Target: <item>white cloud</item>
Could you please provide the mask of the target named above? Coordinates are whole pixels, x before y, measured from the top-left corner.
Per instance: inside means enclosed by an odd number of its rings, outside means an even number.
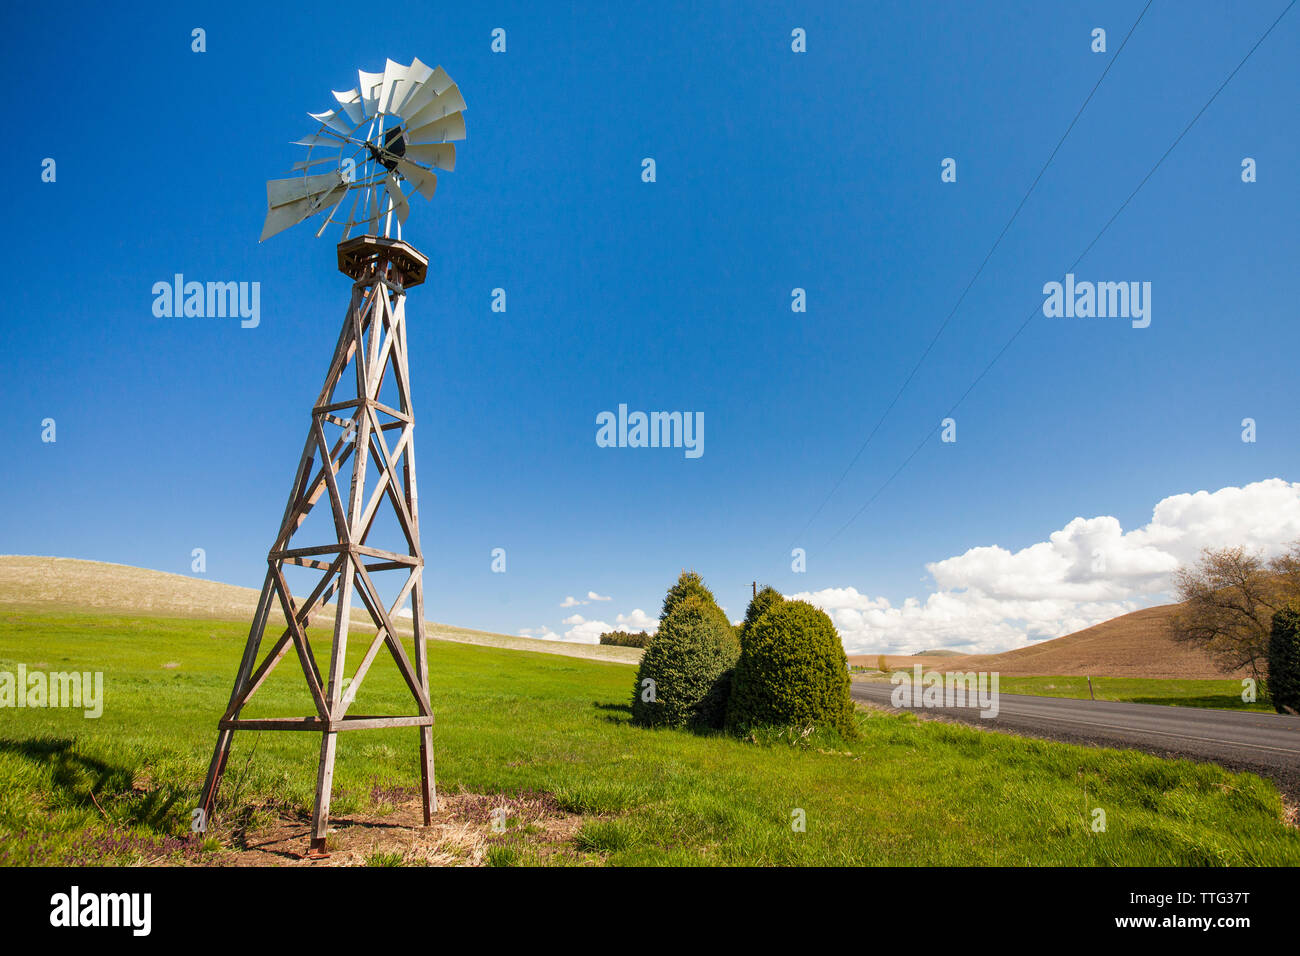
[[[604,602],[611,601],[613,597],[607,596],[603,596],[594,591],[588,591],[586,600],[579,599],[572,596],[566,596],[560,605],[561,609],[586,605],[594,601],[599,602]]]
[[[1137,608],[1170,600],[1171,574],[1178,566],[1194,563],[1202,548],[1239,545],[1272,557],[1300,538],[1300,484],[1273,478],[1244,486],[1170,496],[1156,504],[1149,524],[1126,533],[1115,517],[1075,518],[1046,540],[1013,552],[996,545],[971,548],[963,554],[928,564],[936,589],[923,600],[912,597],[896,607],[883,597],[873,598],[848,586],[792,595],[822,607],[832,617],[849,652],[905,653],[941,647],[977,653],[1000,651],[1067,634]]]
[[[586,620],[580,615],[575,614],[563,621],[565,625],[570,625],[570,629],[565,632],[562,639],[566,641],[591,644],[598,644],[600,635],[613,629],[606,623],[598,620],[590,621]]]
[[[602,633],[618,630],[637,632],[643,630],[653,634],[657,629],[659,622],[637,607],[628,614],[618,614],[613,626],[602,620],[588,620],[577,612],[565,618],[560,623],[567,628],[561,635],[545,626],[534,628],[524,628],[519,631],[520,636],[541,638],[545,640],[566,641],[578,643],[597,644]]]
[[[617,614],[616,622],[619,629],[633,633],[643,631],[653,634],[657,631],[658,619],[650,617],[641,608],[636,608],[628,614]]]
[[[561,640],[560,636],[546,627],[542,626],[537,628],[523,628],[518,631],[519,635],[525,637],[530,637],[545,640]]]
[[[602,621],[588,621],[582,615],[574,613],[561,622],[569,628],[561,635],[547,627],[525,628],[519,631],[520,636],[540,638],[544,640],[594,644],[598,644],[600,634],[614,629]]]

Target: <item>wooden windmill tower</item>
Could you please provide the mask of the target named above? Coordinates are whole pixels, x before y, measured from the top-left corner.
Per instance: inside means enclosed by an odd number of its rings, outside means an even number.
[[[464,100],[442,68],[431,69],[416,59],[409,67],[388,60],[382,73],[359,72],[359,88],[334,94],[339,108],[313,116],[321,129],[296,143],[309,148],[294,177],[267,182],[268,210],[262,240],[330,208],[317,236],[333,222],[345,227],[337,249],[339,270],[353,280],[351,298],[324,383],[311,411],[311,423],[280,526],[268,554],[268,569],[204,786],[200,819],[209,820],[236,729],[319,732],[321,743],[310,855],[324,856],[337,738],[341,731],[397,727],[418,727],[424,823],[436,808],[431,729],[434,719],[429,694],[409,361],[404,307],[406,291],[425,280],[428,259],[400,238],[411,205],[401,183],[428,200],[437,186],[433,168],[454,169],[456,140],[465,139]],[[242,710],[290,650],[296,656],[317,712],[301,717],[245,718]],[[388,651],[416,703],[414,716],[356,715],[349,711],[379,651]],[[307,635],[308,623],[332,601],[333,631],[330,654],[323,672]],[[366,650],[353,674],[345,673],[347,647],[360,623],[352,617],[354,595],[364,607]],[[284,576],[287,565],[321,572],[316,585],[305,598],[294,597]],[[370,536],[382,514],[399,529],[397,549],[376,548]],[[305,541],[300,532],[317,506],[330,512],[323,537]],[[408,655],[394,620],[409,599],[415,655]],[[402,582],[392,603],[385,603],[375,579],[397,575]],[[287,625],[263,653],[274,606],[282,611]]]

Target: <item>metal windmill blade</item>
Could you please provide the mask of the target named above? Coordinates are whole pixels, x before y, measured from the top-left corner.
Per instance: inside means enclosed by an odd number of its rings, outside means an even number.
[[[325,208],[341,200],[349,189],[339,171],[267,181],[268,211],[260,239],[263,240],[308,218]]]
[[[344,239],[356,232],[399,239],[415,195],[432,200],[438,182],[434,169],[450,171],[455,169],[456,153],[454,143],[467,137],[463,114],[466,105],[457,86],[441,67],[430,68],[417,58],[408,66],[388,59],[381,73],[358,72],[358,87],[332,93],[337,107],[308,115],[320,125],[318,130],[293,142],[308,149],[306,158],[293,164],[293,177],[268,182],[268,209],[261,236],[262,241],[328,209],[317,236],[333,224],[342,226]]]

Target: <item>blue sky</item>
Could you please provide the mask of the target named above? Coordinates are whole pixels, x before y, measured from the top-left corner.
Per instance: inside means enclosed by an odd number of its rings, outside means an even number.
[[[257,587],[350,288],[334,266],[335,234],[302,225],[259,245],[267,179],[287,176],[315,112],[387,58],[443,64],[466,96],[468,136],[433,202],[415,208],[404,236],[431,258],[428,281],[408,296],[429,618],[483,629],[571,634],[565,596],[610,596],[575,612],[608,624],[638,608],[656,617],[663,591],[683,567],[697,568],[736,618],[756,577],[788,592],[858,594],[827,609],[867,611],[948,590],[980,590],[1011,623],[970,637],[971,646],[1004,646],[1152,599],[1163,587],[1157,569],[1082,596],[1063,592],[1034,628],[988,575],[953,582],[926,565],[994,546],[1015,555],[1081,518],[1112,517],[1124,533],[1147,526],[1162,499],[1282,478],[1261,518],[1234,524],[1259,496],[1212,498],[1216,515],[1164,553],[1183,559],[1198,546],[1248,540],[1267,550],[1300,533],[1293,505],[1300,433],[1296,410],[1300,12],[1288,14],[1075,271],[1080,279],[1152,282],[1152,325],[1138,331],[1123,320],[1037,318],[959,409],[957,443],[929,442],[867,512],[830,540],[946,413],[1286,4],[1154,3],[951,324],[841,488],[802,532],[961,292],[1144,4],[1135,1],[1079,4],[744,4],[410,5],[402,16],[367,19],[355,4],[139,4],[128,17],[96,4],[6,8],[3,71],[22,104],[3,164],[12,189],[4,402],[11,415],[0,550],[110,561],[189,574],[192,548],[206,549],[208,578]],[[261,282],[261,325],[251,330],[230,319],[154,318],[151,285],[178,272],[190,279]],[[704,412],[705,452],[597,447],[595,416],[618,408]],[[897,623],[889,633],[837,615],[850,649],[919,647],[927,640]],[[791,572],[791,545],[807,549],[807,573]],[[940,183],[942,158],[957,159],[958,182]],[[1108,53],[1090,51],[1092,28],[1107,29]],[[792,288],[807,289],[807,313],[790,311]],[[1242,157],[1257,160],[1258,182],[1241,182]],[[507,549],[507,573],[490,572],[494,547]],[[1257,419],[1258,441],[1241,442],[1242,418]],[[191,52],[191,28],[206,30],[207,52]],[[791,52],[793,28],[807,30],[807,53]],[[57,160],[57,181],[41,182],[42,158]],[[507,313],[489,309],[496,287],[507,289]],[[655,158],[657,182],[641,181],[642,158]],[[40,441],[44,418],[57,420],[57,442]],[[496,27],[506,29],[506,53],[489,49]],[[962,627],[933,633],[961,645]]]

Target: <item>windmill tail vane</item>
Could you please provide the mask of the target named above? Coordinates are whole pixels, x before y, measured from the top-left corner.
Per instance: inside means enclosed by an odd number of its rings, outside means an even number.
[[[316,235],[321,236],[330,224],[342,225],[345,240],[354,233],[400,238],[414,196],[432,199],[438,183],[435,169],[453,171],[456,159],[455,141],[465,140],[464,101],[459,89],[442,67],[429,68],[417,58],[408,66],[387,59],[383,73],[358,72],[358,87],[334,93],[336,108],[308,115],[320,124],[318,130],[293,142],[308,149],[307,156],[292,167],[296,175],[267,182],[268,209],[261,236],[264,240],[329,209]]]

